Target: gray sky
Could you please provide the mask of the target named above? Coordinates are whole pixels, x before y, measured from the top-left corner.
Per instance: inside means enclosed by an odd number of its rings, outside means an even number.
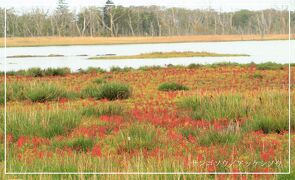
[[[128,6],[132,5],[136,6],[145,5],[155,5],[171,7],[181,7],[193,9],[202,9],[210,7],[217,10],[228,11],[232,11],[242,9],[248,9],[255,10],[272,8],[281,9],[286,9],[291,1],[292,3],[290,4],[295,5],[295,0],[113,0],[114,3],[118,5]],[[57,4],[57,0],[0,0],[0,7],[13,7],[17,9],[22,10],[30,9],[33,7],[42,7],[46,9],[51,9],[55,8]],[[92,5],[99,6],[103,6],[106,0],[65,0],[71,8],[79,8]]]

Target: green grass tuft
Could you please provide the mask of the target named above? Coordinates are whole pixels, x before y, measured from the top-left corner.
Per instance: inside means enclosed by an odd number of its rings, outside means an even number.
[[[42,83],[38,84],[31,84],[26,91],[25,96],[26,94],[27,99],[31,100],[33,102],[43,102],[55,100],[59,100],[61,98],[74,98],[76,95],[74,93],[70,93],[65,90],[50,83]]]
[[[88,116],[92,116],[99,117],[103,115],[110,115],[108,116],[117,115],[123,115],[124,113],[124,109],[121,105],[114,103],[105,103],[97,106],[89,106],[83,107],[82,111],[82,115]]]
[[[170,83],[169,81],[168,83],[164,83],[158,86],[158,90],[163,91],[178,91],[182,90],[184,91],[189,90],[189,88],[183,85],[172,82]]]
[[[100,99],[104,99],[105,98],[109,100],[126,99],[130,97],[131,95],[131,91],[130,87],[126,84],[115,82],[110,82],[112,83],[107,83],[102,85],[99,89],[100,93]]]
[[[81,136],[80,137],[76,137],[68,139],[61,141],[55,141],[52,143],[52,147],[61,149],[66,148],[64,147],[70,148],[78,152],[86,152],[92,149],[94,145],[95,144],[94,139],[89,138]]]
[[[26,136],[34,136],[50,138],[58,135],[67,134],[71,130],[80,124],[81,118],[81,114],[76,111],[44,111],[40,112],[8,112],[7,121],[8,121],[7,126],[7,133],[12,134],[15,139],[21,136],[21,135]]]

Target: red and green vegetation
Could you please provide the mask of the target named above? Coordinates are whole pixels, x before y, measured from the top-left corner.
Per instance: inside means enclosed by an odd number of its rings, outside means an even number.
[[[17,75],[7,75],[7,172],[288,172],[288,131],[289,127],[288,118],[289,108],[288,101],[289,73],[287,65],[267,64],[253,65],[224,64],[203,66],[199,65],[191,65],[187,67],[178,67],[172,66],[164,68],[154,67],[146,67],[135,70],[131,69],[118,69],[107,72],[97,68],[79,73],[68,73],[60,75],[29,76]],[[261,175],[221,175],[216,177],[222,179],[290,179],[294,178],[294,173],[289,176]],[[57,178],[61,179],[76,178],[72,175],[44,176],[43,178],[53,179]],[[292,113],[291,140],[294,145],[294,117]],[[201,175],[201,179],[213,179],[213,175]],[[178,178],[194,178],[194,176],[179,175]],[[291,102],[295,101],[293,87],[291,93]],[[81,177],[94,179],[98,177],[86,175]],[[137,176],[147,180],[151,176]],[[10,178],[22,178],[21,174]],[[2,159],[5,152],[1,149]],[[162,175],[163,179],[171,177]],[[295,76],[291,74],[293,83]],[[114,178],[105,174],[106,178]],[[295,107],[292,102],[291,109]],[[294,163],[294,157],[290,160]]]

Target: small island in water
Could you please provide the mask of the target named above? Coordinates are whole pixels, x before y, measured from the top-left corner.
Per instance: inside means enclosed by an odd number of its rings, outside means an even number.
[[[189,51],[181,52],[173,51],[171,52],[160,52],[144,53],[136,55],[117,56],[99,56],[88,58],[91,59],[97,59],[95,60],[104,59],[114,60],[119,59],[145,59],[164,58],[172,58],[191,57],[227,57],[246,56],[251,56],[247,54],[225,54],[206,52],[197,52]]]

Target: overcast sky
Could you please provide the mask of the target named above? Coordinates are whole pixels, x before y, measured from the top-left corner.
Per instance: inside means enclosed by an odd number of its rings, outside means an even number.
[[[295,0],[112,0],[116,5],[131,6],[131,5],[135,6],[146,5],[144,6],[152,5],[156,5],[170,7],[181,7],[193,9],[201,9],[210,7],[217,10],[228,11],[232,11],[242,9],[248,9],[255,10],[272,8],[281,9],[286,9],[290,1],[292,5],[295,5]],[[33,7],[42,7],[46,9],[55,9],[58,0],[0,0],[0,7],[13,7],[17,9],[23,10],[30,9]],[[99,6],[103,6],[107,0],[65,0],[71,8],[79,8],[92,5]]]

